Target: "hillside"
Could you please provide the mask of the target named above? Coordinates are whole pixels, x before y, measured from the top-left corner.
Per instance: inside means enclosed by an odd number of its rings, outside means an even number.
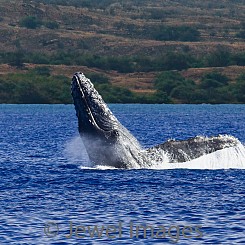
[[[200,1],[184,0],[167,1],[157,0],[127,0],[123,1],[115,0],[40,0],[26,0],[20,1],[8,0],[0,0],[0,45],[1,79],[5,79],[6,73],[25,73],[38,66],[48,67],[51,75],[63,75],[70,79],[73,73],[78,70],[101,74],[107,77],[112,85],[126,88],[139,94],[153,94],[157,89],[153,83],[161,72],[175,70],[186,79],[192,79],[197,85],[206,73],[217,72],[227,76],[230,84],[235,84],[245,72],[245,0]],[[173,102],[186,102],[181,100],[173,98]]]

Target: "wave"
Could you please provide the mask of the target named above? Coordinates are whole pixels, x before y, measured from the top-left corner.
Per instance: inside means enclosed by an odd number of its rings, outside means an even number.
[[[212,153],[204,155],[198,158],[194,159],[190,161],[182,162],[171,163],[167,162],[161,164],[157,163],[152,166],[151,169],[208,169],[212,170],[221,169],[245,169],[245,148],[243,144],[240,142],[237,146],[223,149],[221,150],[216,151]]]
[[[114,167],[106,165],[95,165],[97,166],[91,167],[79,166],[79,168],[83,170],[83,169],[90,170],[96,170],[94,169],[99,170],[118,170],[119,168]]]
[[[245,169],[245,147],[239,140],[237,146],[222,149],[209,154],[207,154],[193,160],[184,162],[168,162],[165,154],[160,151],[155,153],[155,157],[159,159],[165,159],[161,162],[157,161],[153,161],[151,167],[146,167],[145,169],[156,169],[160,170],[167,169],[207,169],[211,170],[222,169]],[[93,166],[89,159],[84,145],[80,136],[76,136],[68,141],[65,146],[64,152],[67,159],[69,163],[75,164],[79,164],[81,169],[94,169],[99,170],[118,169],[111,166],[101,165]]]

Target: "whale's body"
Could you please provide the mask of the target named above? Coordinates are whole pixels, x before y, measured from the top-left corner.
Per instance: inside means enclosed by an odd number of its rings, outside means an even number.
[[[94,165],[107,165],[119,168],[145,168],[149,167],[156,161],[162,161],[167,156],[169,162],[185,162],[219,150],[237,145],[238,140],[231,136],[199,137],[195,137],[187,140],[181,141],[170,140],[164,143],[148,149],[143,149],[137,140],[116,118],[101,97],[89,79],[85,77],[83,73],[79,72],[74,74],[72,81],[72,86],[71,90],[77,116],[78,120],[78,129],[91,162]]]

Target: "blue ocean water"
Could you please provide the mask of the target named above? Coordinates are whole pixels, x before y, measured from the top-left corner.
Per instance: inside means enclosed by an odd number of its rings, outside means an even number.
[[[77,131],[77,121],[73,105],[0,105],[0,219],[0,244],[174,244],[245,244],[245,170],[240,169],[212,170],[193,170],[183,169],[161,170],[121,170],[80,168],[87,161],[83,159],[84,149],[76,155],[81,147]],[[243,143],[245,142],[245,105],[109,105],[120,121],[133,133],[143,146],[148,147],[162,142],[170,138],[184,139],[198,135],[230,134],[236,137]]]

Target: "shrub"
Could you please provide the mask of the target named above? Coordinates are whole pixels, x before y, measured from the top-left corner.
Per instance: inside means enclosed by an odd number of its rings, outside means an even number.
[[[29,29],[35,29],[39,27],[39,25],[40,27],[42,22],[39,20],[34,16],[28,16],[23,18],[22,18],[20,22],[20,26],[25,27]]]
[[[134,103],[135,101],[135,94],[129,90],[128,89],[115,86],[113,86],[106,84],[95,84],[96,90],[97,88],[99,92],[102,96],[106,102],[111,103]]]
[[[57,22],[53,21],[49,21],[47,22],[46,23],[45,21],[44,26],[50,29],[58,29],[59,28],[59,24]]]
[[[228,85],[229,78],[224,75],[220,73],[214,72],[211,73],[208,73],[203,76],[201,80],[201,82],[199,86],[201,88],[207,89],[214,88],[222,87],[223,86]]]
[[[109,78],[106,76],[100,73],[88,73],[86,76],[94,83],[102,84],[102,83],[104,84],[108,84],[109,82]]]
[[[206,89],[215,88],[221,87],[224,85],[216,80],[212,79],[205,78],[207,79],[202,80],[200,84],[200,88]]]
[[[245,39],[245,22],[241,22],[240,25],[240,30],[241,28],[240,33],[239,31],[236,35],[236,37],[240,38]]]
[[[182,53],[167,53],[163,60],[164,64],[163,69],[168,70],[181,70],[186,69],[190,67],[191,59],[191,57]]]
[[[11,53],[7,58],[7,62],[10,64],[8,65],[14,66],[18,68],[23,68],[24,66],[24,52],[20,50],[15,53]]]
[[[63,76],[43,76],[35,74],[32,70],[31,72],[24,74],[11,74],[5,75],[0,78],[4,81],[2,93],[0,93],[2,97],[0,101],[3,103],[71,103],[70,88],[70,80]]]
[[[245,66],[245,52],[241,53],[237,53],[232,56],[232,62],[237,65],[240,66]]]
[[[166,15],[166,13],[161,9],[153,8],[148,10],[149,16],[151,19],[154,19],[163,21],[165,19]],[[143,17],[145,17],[144,15]]]
[[[211,72],[213,73],[208,73],[203,76],[202,80],[209,79],[215,80],[224,85],[227,85],[229,80],[228,77],[220,73],[216,72]]]
[[[193,41],[198,41],[200,37],[200,33],[196,28],[188,26],[175,26],[177,27],[171,26],[163,26],[162,25],[152,28],[151,34],[154,39],[161,41],[190,41],[195,42]]]
[[[244,30],[240,31],[240,32],[236,34],[236,37],[240,38],[245,39],[245,30]]]
[[[171,103],[172,101],[168,95],[164,92],[158,91],[154,92],[156,93],[150,94],[146,94],[142,95],[136,94],[135,97],[136,97],[135,101],[136,103],[151,104],[163,104]]]
[[[185,79],[179,74],[176,72],[171,72],[167,71],[169,72],[163,72],[158,76],[154,82],[154,84],[155,88],[159,91],[164,92],[169,96],[174,88],[178,86],[183,84]]]
[[[36,66],[33,70],[34,73],[41,76],[50,76],[50,68],[45,66],[38,66],[37,68]]]
[[[211,67],[224,67],[229,65],[231,61],[231,53],[224,47],[218,47],[216,51],[206,56],[206,60],[205,65]]]
[[[240,75],[237,79],[236,83],[234,87],[234,92],[236,97],[238,101],[238,102],[245,103],[245,73],[244,73]]]
[[[179,100],[183,103],[193,103],[193,96],[195,92],[195,85],[193,81],[189,80],[185,80],[182,84],[175,87],[171,92],[171,97]]]

